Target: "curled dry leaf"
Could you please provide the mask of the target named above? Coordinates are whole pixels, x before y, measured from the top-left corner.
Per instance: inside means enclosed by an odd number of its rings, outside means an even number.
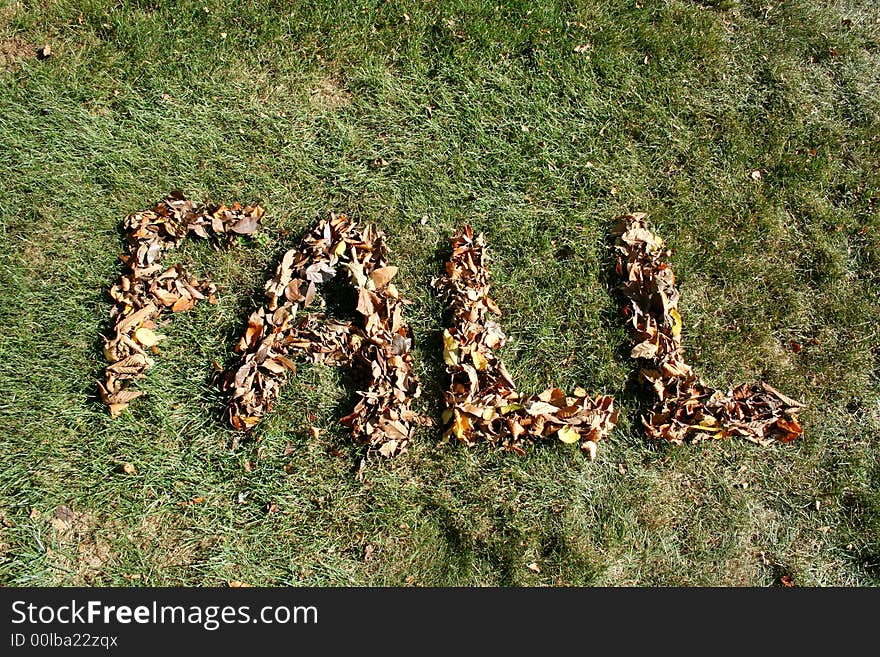
[[[368,455],[393,456],[405,450],[413,435],[418,417],[409,404],[422,392],[412,366],[412,332],[403,320],[403,300],[390,282],[398,268],[388,265],[384,235],[369,225],[362,228],[344,214],[331,214],[306,235],[299,248],[286,251],[273,276],[265,285],[265,304],[250,316],[245,332],[237,347],[242,359],[227,373],[224,388],[231,394],[226,413],[232,427],[249,432],[272,407],[289,372],[296,372],[295,359],[335,366],[352,366],[356,378],[366,383],[352,412],[340,421],[350,428],[355,442],[367,447]],[[318,293],[318,286],[339,276],[344,275],[357,296],[358,322],[335,322],[324,313],[325,303]]]
[[[662,240],[647,229],[644,212],[622,217],[614,232],[617,255],[617,273],[623,279],[620,288],[627,301],[624,312],[630,334],[635,343],[631,354],[639,363],[640,378],[649,385],[657,398],[655,406],[642,421],[649,436],[679,444],[711,438],[738,436],[762,445],[775,441],[790,442],[803,433],[796,416],[802,404],[784,395],[765,383],[742,384],[725,392],[711,388],[701,381],[684,359],[681,336],[682,322],[678,309],[680,294]]]
[[[579,443],[588,454],[595,455],[595,444],[607,435],[618,421],[611,396],[590,397],[584,388],[576,388],[570,396],[557,388],[548,389],[536,396],[525,397],[516,391],[514,383],[504,364],[494,352],[505,343],[506,337],[499,324],[490,317],[502,314],[491,297],[485,239],[483,235],[474,236],[471,226],[464,225],[452,239],[452,253],[444,276],[434,281],[446,304],[452,323],[443,333],[443,355],[449,377],[449,387],[444,395],[447,407],[444,419],[451,424],[445,434],[470,446],[483,439],[510,451],[523,453],[528,443],[543,439],[557,439],[565,443]]]
[[[106,369],[104,382],[98,384],[101,398],[108,406],[112,417],[118,417],[131,401],[143,393],[125,389],[128,380],[141,378],[154,361],[146,355],[145,349],[156,350],[158,342],[165,337],[154,333],[155,320],[167,311],[182,312],[191,308],[202,299],[216,304],[216,288],[210,280],[196,280],[179,264],[167,268],[161,263],[162,257],[177,246],[190,234],[204,238],[213,238],[217,243],[228,245],[240,234],[252,234],[257,228],[265,210],[258,205],[206,206],[187,199],[179,192],[173,192],[151,209],[132,213],[125,219],[124,226],[127,234],[128,252],[120,257],[126,267],[120,281],[108,292],[115,303],[110,315],[114,323],[111,337],[105,337],[104,354],[110,364]]]

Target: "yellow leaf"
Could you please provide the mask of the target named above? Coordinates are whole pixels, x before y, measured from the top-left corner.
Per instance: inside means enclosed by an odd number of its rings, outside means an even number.
[[[471,429],[471,424],[469,418],[464,414],[455,411],[455,420],[452,427],[452,430],[457,439],[462,442],[466,442],[466,435]]]
[[[481,352],[474,350],[471,355],[475,368],[479,371],[485,371],[488,365],[488,360]]]
[[[575,429],[568,425],[566,425],[558,430],[557,434],[559,438],[563,443],[570,444],[577,442],[580,438],[580,434]]]
[[[679,313],[676,308],[671,308],[668,313],[672,320],[671,332],[673,337],[675,338],[679,337],[682,331],[682,321],[681,317]]]
[[[482,413],[482,419],[487,422],[492,420],[495,416],[495,408],[490,406],[484,409]]]
[[[459,347],[454,337],[449,333],[448,329],[444,329],[443,336],[443,346],[444,344],[443,355],[444,361],[447,365],[452,366],[458,365],[459,359]]]
[[[336,246],[333,251],[334,255],[340,256],[345,253],[346,247],[346,242],[342,239]]]
[[[165,337],[155,333],[150,329],[142,327],[137,329],[134,334],[135,340],[143,346],[149,348],[157,344],[161,340]]]
[[[523,407],[521,404],[517,404],[508,404],[500,408],[499,410],[501,414],[506,414],[510,412],[523,409]]]

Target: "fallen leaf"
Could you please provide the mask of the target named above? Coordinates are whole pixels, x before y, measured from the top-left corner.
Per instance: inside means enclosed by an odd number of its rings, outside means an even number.
[[[184,312],[191,309],[195,306],[195,300],[191,297],[182,297],[173,304],[171,308],[172,312]]]
[[[128,461],[123,464],[123,470],[126,474],[130,475],[134,475],[137,473],[134,465]]]
[[[454,366],[458,364],[458,359],[459,353],[458,344],[455,339],[447,329],[445,329],[442,335],[443,339],[443,357],[444,361],[447,365]]]
[[[164,339],[165,336],[158,335],[148,328],[142,328],[137,329],[134,334],[135,340],[145,347],[149,348],[155,346],[160,340]]]
[[[658,353],[658,345],[650,341],[646,341],[638,344],[632,348],[630,356],[634,359],[644,358],[645,359],[651,359]]]
[[[128,403],[112,403],[108,405],[108,408],[112,419],[118,418],[122,413],[128,406]]]
[[[358,289],[358,299],[356,309],[358,312],[365,316],[371,315],[375,313],[375,307],[372,300],[372,295],[370,291],[363,287]]]
[[[452,427],[452,431],[458,440],[464,443],[471,428],[471,424],[470,420],[466,414],[455,411],[454,414],[454,421]]]
[[[388,458],[394,455],[397,447],[398,443],[397,441],[392,439],[385,442],[381,445],[379,449],[379,453],[384,457]]]
[[[246,215],[228,227],[230,230],[238,234],[245,235],[252,235],[260,228],[260,222],[259,218],[252,215]]]
[[[682,330],[682,320],[680,315],[677,309],[673,308],[669,311],[669,316],[672,318],[671,333],[674,338],[678,338],[681,334]]]
[[[541,569],[538,563],[536,562],[532,562],[527,565],[527,568],[531,570],[536,573],[540,573]]]
[[[580,438],[580,434],[570,426],[566,425],[559,429],[557,433],[558,437],[563,443],[570,444],[577,442]]]
[[[394,266],[385,266],[387,267],[382,267],[375,270],[370,274],[370,277],[377,289],[380,289],[389,283],[391,280],[398,272],[398,267]]]

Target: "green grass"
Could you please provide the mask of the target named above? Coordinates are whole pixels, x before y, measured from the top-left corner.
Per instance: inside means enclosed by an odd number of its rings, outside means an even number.
[[[880,585],[880,11],[873,0],[550,2],[73,2],[1,2],[0,16],[0,583],[7,585],[221,585],[236,579],[255,585],[775,585],[787,574],[799,585]],[[572,446],[549,444],[522,456],[441,444],[439,428],[421,430],[410,452],[392,461],[370,463],[361,482],[355,477],[359,453],[337,421],[350,395],[343,371],[303,367],[253,440],[238,441],[222,420],[211,360],[225,362],[280,253],[330,210],[349,212],[386,230],[416,336],[416,363],[426,391],[419,407],[438,418],[443,383],[439,339],[443,311],[427,283],[441,271],[448,237],[463,220],[488,233],[496,294],[511,341],[503,354],[522,391],[580,385],[614,395],[622,411],[620,425],[591,464]],[[763,449],[742,441],[681,448],[648,443],[638,425],[646,400],[636,389],[610,280],[607,234],[616,215],[643,210],[674,250],[688,358],[708,382],[723,387],[759,377],[806,403],[802,441]],[[223,254],[195,241],[181,248],[180,259],[218,283],[221,301],[172,318],[155,367],[137,386],[148,393],[114,422],[95,394],[104,362],[98,334],[108,326],[108,287],[119,277],[122,219],[178,187],[196,199],[260,201],[269,211],[262,235]],[[66,531],[51,522],[58,505],[70,506],[77,518]],[[46,43],[53,51],[47,60],[33,56]]]

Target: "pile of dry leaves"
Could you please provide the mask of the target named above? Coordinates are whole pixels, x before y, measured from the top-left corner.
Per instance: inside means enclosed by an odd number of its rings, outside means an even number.
[[[235,349],[243,355],[238,363],[227,375],[224,388],[232,393],[226,416],[234,429],[251,430],[271,408],[288,373],[297,369],[292,358],[300,357],[315,363],[352,366],[355,375],[368,383],[352,413],[340,420],[349,427],[356,442],[388,458],[404,450],[412,438],[418,417],[409,405],[420,393],[420,384],[412,369],[412,333],[403,320],[404,301],[392,281],[398,268],[388,265],[384,235],[369,225],[362,229],[344,214],[332,214],[305,237],[300,247],[286,252],[273,277],[265,284],[266,303],[249,317],[247,329]],[[357,294],[357,311],[363,318],[362,326],[332,321],[320,309],[326,304],[318,295],[318,286],[331,280],[342,271]],[[318,309],[298,316],[299,309]]]
[[[650,385],[659,400],[643,423],[649,436],[679,444],[711,438],[738,436],[762,445],[775,441],[790,442],[803,433],[796,415],[802,405],[764,383],[742,384],[726,392],[716,390],[699,381],[692,369],[684,360],[681,340],[682,322],[678,309],[680,295],[673,272],[665,260],[669,255],[661,239],[646,229],[644,212],[623,217],[613,233],[616,238],[615,248],[618,252],[617,272],[622,279],[621,289],[628,302],[624,310],[631,336],[636,342],[630,355],[639,362],[640,377]]]
[[[506,337],[498,323],[489,318],[491,314],[501,315],[499,308],[489,295],[490,288],[485,239],[482,234],[475,237],[470,226],[465,225],[452,239],[452,253],[444,275],[433,283],[445,300],[453,325],[443,333],[443,354],[450,380],[449,389],[444,393],[447,406],[445,421],[452,421],[445,437],[453,436],[468,446],[481,439],[522,454],[527,443],[553,436],[566,443],[577,443],[591,458],[595,458],[597,443],[613,429],[617,420],[612,398],[604,394],[592,399],[583,388],[576,388],[571,396],[558,389],[549,389],[536,396],[523,397],[518,393],[505,365],[494,352],[505,343]]]
[[[176,247],[190,234],[224,243],[231,242],[236,236],[253,234],[259,227],[264,211],[261,206],[204,206],[187,199],[179,192],[174,192],[150,209],[133,213],[126,218],[124,226],[127,234],[128,253],[120,256],[126,268],[119,282],[110,289],[110,295],[116,303],[110,313],[114,322],[112,338],[105,337],[104,353],[110,364],[106,369],[104,382],[99,384],[102,399],[109,407],[111,416],[116,417],[136,398],[144,393],[126,389],[130,380],[142,377],[153,361],[148,354],[158,352],[157,344],[164,336],[155,333],[156,321],[165,312],[181,312],[191,309],[199,299],[216,303],[216,288],[210,280],[196,280],[179,264],[167,268],[161,261],[166,252]]]

